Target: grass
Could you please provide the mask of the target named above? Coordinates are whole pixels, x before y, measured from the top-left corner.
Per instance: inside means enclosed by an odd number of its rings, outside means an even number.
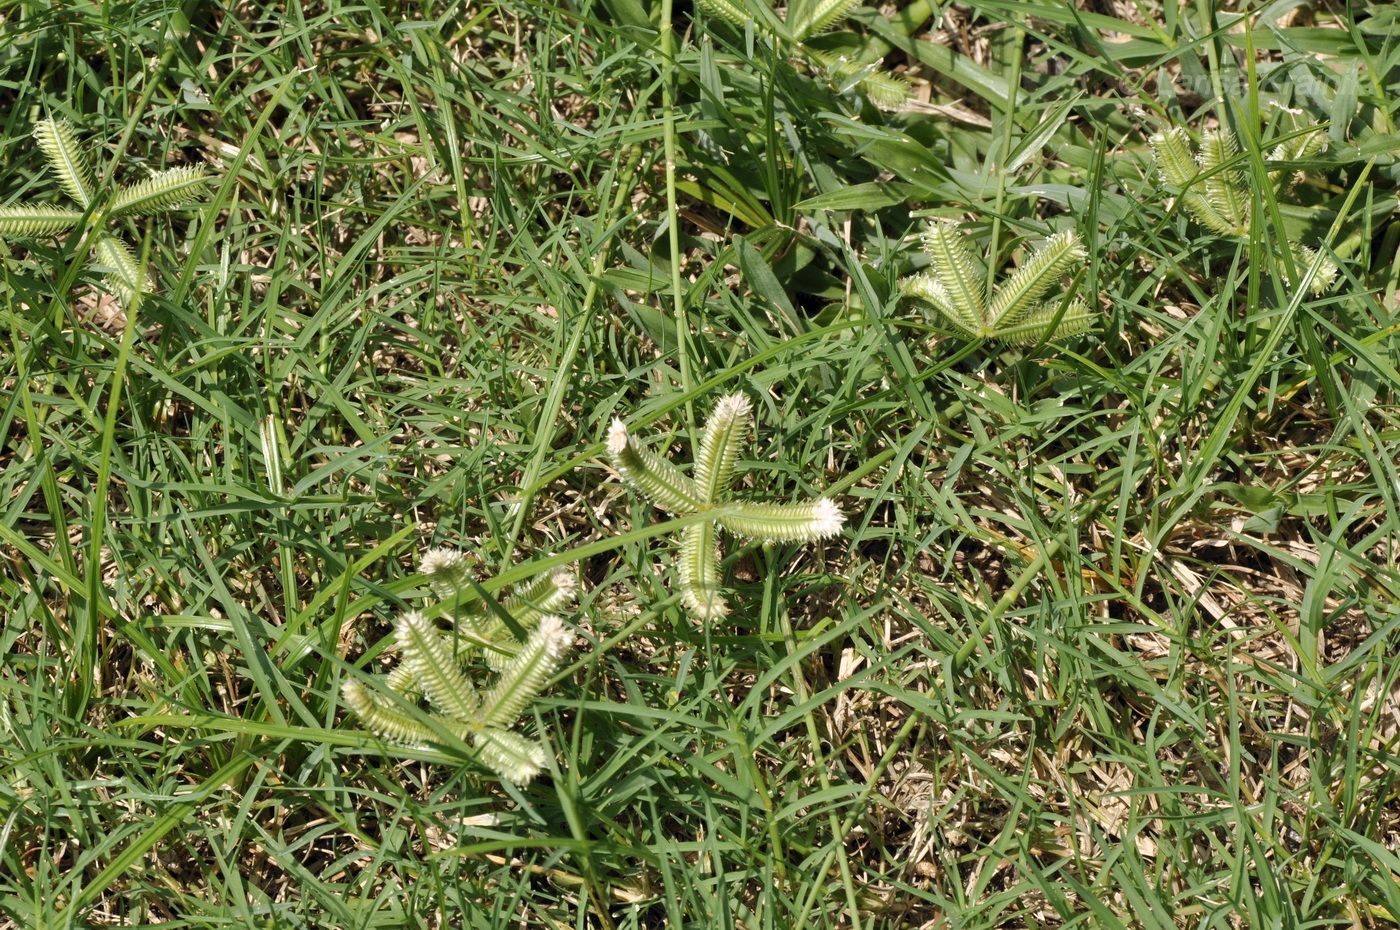
[[[117,177],[200,163],[219,174],[200,209],[123,222],[157,289],[126,313],[90,285],[79,240],[6,244],[0,268],[0,925],[22,928],[740,927],[744,928],[1385,927],[1400,923],[1400,569],[1396,165],[1400,63],[1388,5],[926,3],[863,9],[813,46],[906,74],[920,102],[881,114],[842,81],[683,4],[629,0],[416,6],[332,1],[314,4],[5,4],[0,11],[0,203],[48,191],[29,128],[41,116],[69,117]],[[522,790],[447,749],[399,750],[362,732],[339,701],[343,680],[388,667],[395,615],[425,601],[417,559],[444,544],[479,554],[492,591],[553,566],[578,564],[577,648],[522,724],[547,740],[550,770]],[[725,546],[729,618],[698,625],[676,595],[671,521],[625,490],[605,464],[604,441],[614,415],[684,462],[715,399],[737,390],[754,397],[759,428],[739,467],[753,499],[837,498],[849,518],[842,538],[815,545]],[[1055,231],[1077,228],[1089,254],[1079,292],[1102,295],[1098,333],[1027,350],[958,341],[898,294],[898,279],[922,269],[916,237],[929,216],[961,221],[994,272]],[[1156,179],[1146,138],[1169,124],[1199,129],[1231,122],[1259,200],[1250,237],[1227,240],[1194,223]],[[1294,195],[1274,197],[1265,158],[1297,120],[1327,123],[1331,142]],[[1340,260],[1339,286],[1313,297],[1282,240],[1319,244]]]

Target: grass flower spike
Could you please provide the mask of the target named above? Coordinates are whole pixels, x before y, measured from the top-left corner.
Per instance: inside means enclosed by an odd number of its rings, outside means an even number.
[[[179,167],[153,173],[147,180],[119,188],[113,192],[96,190],[93,169],[72,125],[66,120],[45,119],[35,124],[33,135],[60,187],[79,208],[75,210],[31,203],[0,206],[0,237],[33,238],[55,236],[72,231],[90,209],[100,228],[104,219],[132,215],[150,215],[177,210],[197,198],[210,178],[200,167]],[[101,274],[104,287],[128,307],[137,293],[149,290],[149,281],[131,249],[124,240],[103,230],[93,236],[89,266]]]
[[[722,595],[718,534],[721,529],[742,537],[767,542],[809,542],[838,535],[845,519],[834,502],[825,497],[790,505],[726,500],[741,448],[754,428],[751,402],[741,394],[732,394],[720,399],[704,428],[692,476],[635,442],[622,419],[613,421],[606,446],[617,473],[655,505],[676,515],[711,514],[713,519],[687,526],[682,532],[679,572],[682,600],[695,617],[703,620],[724,617],[730,610]]]
[[[1231,238],[1242,239],[1250,236],[1253,192],[1247,176],[1235,163],[1240,153],[1236,139],[1230,128],[1223,127],[1203,133],[1199,154],[1193,157],[1186,131],[1174,126],[1152,136],[1149,141],[1161,181],[1181,190],[1181,203],[1188,214],[1212,231]],[[1325,254],[1302,244],[1288,244],[1295,263],[1305,271],[1312,269],[1310,291],[1320,296],[1332,287],[1338,272],[1336,264]],[[1269,155],[1272,161],[1296,161],[1314,156],[1326,146],[1326,137],[1319,127],[1276,145]],[[1269,179],[1281,193],[1291,189],[1301,177],[1301,172],[1278,168],[1269,172]]]
[[[434,549],[425,556],[420,567],[435,594],[451,607],[457,605],[455,626],[450,630],[442,629],[418,611],[403,614],[396,625],[396,640],[403,660],[389,674],[368,685],[354,679],[341,688],[346,703],[371,731],[389,741],[407,744],[430,744],[459,741],[473,745],[481,762],[506,780],[522,785],[533,779],[547,763],[544,748],[509,729],[554,673],[572,643],[572,633],[556,614],[575,594],[574,577],[562,571],[544,575],[516,589],[493,613],[478,601],[460,604],[472,591],[469,560],[454,550]],[[494,685],[483,693],[467,675],[479,661],[499,672]],[[514,633],[499,614],[507,615],[523,638]],[[424,698],[433,709],[425,712],[417,706]]]
[[[902,295],[924,301],[958,335],[966,339],[990,339],[1018,345],[1032,345],[1085,332],[1093,323],[1093,312],[1085,301],[1073,298],[1061,311],[1062,297],[1046,298],[1087,256],[1075,233],[1069,230],[1050,237],[988,297],[985,293],[986,276],[981,262],[976,259],[963,232],[952,222],[936,222],[923,234],[922,243],[930,262],[930,271],[903,279],[900,284]]]

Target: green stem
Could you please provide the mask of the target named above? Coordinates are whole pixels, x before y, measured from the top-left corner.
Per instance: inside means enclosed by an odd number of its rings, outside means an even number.
[[[1012,585],[992,607],[973,635],[947,660],[945,681],[953,681],[958,672],[958,667],[965,663],[990,631],[992,627],[1015,602],[1059,550],[1061,544],[1059,540],[1053,539],[1046,542]]]
[[[675,320],[681,392],[689,392],[693,380],[690,366],[689,347],[690,329],[680,273],[681,257],[679,239],[679,216],[675,184],[676,144],[674,95],[675,75],[673,12],[673,0],[662,0],[659,43],[663,70],[662,81],[663,141],[671,295]],[[696,436],[693,406],[688,400],[685,407],[685,418],[691,437]]]
[[[588,332],[588,321],[599,292],[599,282],[610,252],[605,243],[599,242],[595,251],[583,300],[577,317],[566,321],[561,315],[560,325],[572,325],[572,332],[556,369],[557,375],[554,379],[534,431],[535,445],[520,484],[521,489],[510,531],[508,551],[516,545],[539,488],[538,480],[555,434],[555,427],[569,381],[568,374]],[[642,156],[642,149],[635,146],[620,176],[615,195],[605,216],[601,218],[596,228],[600,235],[611,227],[615,216],[631,193],[633,180]]]

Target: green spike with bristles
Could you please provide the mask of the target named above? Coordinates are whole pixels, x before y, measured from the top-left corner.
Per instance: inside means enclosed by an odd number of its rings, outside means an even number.
[[[70,231],[83,217],[83,212],[51,207],[42,204],[19,203],[0,206],[0,237],[8,236],[30,238],[51,236]]]

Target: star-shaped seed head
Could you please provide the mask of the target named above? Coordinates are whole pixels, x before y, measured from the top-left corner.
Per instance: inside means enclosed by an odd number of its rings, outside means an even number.
[[[1067,295],[1047,296],[1086,259],[1086,253],[1074,231],[1059,232],[1045,240],[989,297],[986,293],[984,264],[974,256],[968,238],[955,223],[935,221],[922,236],[923,249],[929,260],[929,271],[905,278],[900,283],[901,293],[929,305],[949,328],[964,339],[990,339],[1017,345],[1033,345],[1082,333],[1089,329],[1095,316],[1085,300]]]
[[[814,541],[838,535],[845,520],[837,505],[827,497],[788,505],[727,499],[741,449],[754,427],[751,401],[738,392],[721,398],[706,422],[691,476],[635,441],[620,418],[612,421],[606,447],[615,470],[654,505],[677,515],[708,514],[713,518],[692,524],[682,530],[679,570],[682,603],[700,620],[717,619],[729,613],[729,605],[722,595],[718,536],[721,529],[746,538],[769,543]]]
[[[202,192],[210,177],[200,167],[177,167],[153,173],[148,179],[108,192],[97,190],[90,160],[72,125],[65,119],[44,119],[35,124],[33,136],[58,184],[79,209],[75,210],[28,202],[0,206],[0,237],[36,238],[59,235],[75,228],[87,213],[100,219],[171,212],[188,204]],[[151,284],[130,246],[119,237],[100,228],[94,234],[88,265],[102,276],[103,287],[128,307],[138,293],[148,292]]]
[[[573,575],[564,571],[549,572],[519,587],[491,611],[478,601],[460,605],[474,593],[469,572],[476,562],[450,549],[433,549],[423,557],[421,570],[440,599],[459,608],[453,628],[443,629],[418,610],[403,614],[396,624],[396,641],[402,661],[374,686],[350,679],[341,690],[346,703],[372,732],[391,742],[424,745],[464,742],[474,747],[481,762],[505,779],[521,785],[533,779],[548,762],[543,746],[509,730],[557,669],[573,643],[573,632],[556,614],[573,596],[577,587]],[[497,672],[494,685],[483,692],[468,677],[481,663]],[[418,707],[426,699],[430,709]]]

